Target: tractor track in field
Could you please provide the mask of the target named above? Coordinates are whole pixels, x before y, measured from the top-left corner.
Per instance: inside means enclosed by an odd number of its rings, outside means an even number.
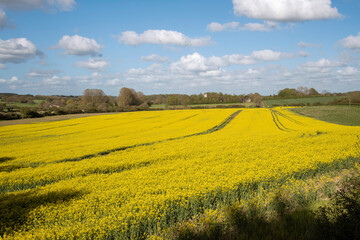
[[[278,115],[279,115],[297,124],[302,126],[306,126],[307,125],[287,115],[276,110],[271,110],[273,111]]]
[[[269,109],[271,113],[273,120],[273,121],[279,130],[288,132],[291,131],[293,130],[291,129],[290,129],[284,126],[279,119],[278,114],[279,112],[275,110],[271,109]]]
[[[94,154],[90,154],[75,158],[67,159],[60,160],[55,162],[45,164],[41,163],[33,163],[28,165],[18,166],[18,168],[14,168],[14,170],[21,168],[27,168],[29,167],[34,168],[50,164],[54,164],[66,162],[76,162],[101,156],[107,155],[111,153],[142,146],[147,146],[168,141],[177,140],[188,138],[196,136],[204,135],[213,133],[222,129],[232,121],[241,111],[240,109],[232,114],[219,124],[207,130],[201,132],[178,137],[171,138],[152,142],[116,148],[100,152]],[[82,177],[93,174],[108,174],[117,173],[129,170],[136,168],[144,167],[152,164],[152,162],[140,162],[138,163],[121,165],[111,170],[107,169],[99,170],[101,169],[93,169],[90,173],[84,174],[80,174]],[[21,184],[15,187],[0,187],[0,192],[10,192],[14,190],[14,189],[19,190],[32,189],[38,186],[43,186],[61,181],[67,179],[71,178],[74,176],[61,177],[55,180],[54,179],[50,180],[35,184],[34,183],[28,184]]]
[[[196,133],[178,137],[170,138],[153,142],[143,143],[127,146],[120,147],[103,151],[91,154],[89,154],[74,158],[68,158],[49,163],[48,164],[54,164],[58,163],[67,162],[75,162],[87,159],[90,159],[95,157],[107,155],[114,152],[122,151],[138,147],[145,146],[153,145],[158,143],[162,143],[168,141],[178,140],[191,137],[208,134],[218,131],[222,129],[232,121],[241,111],[242,110],[238,110],[233,113],[223,121],[220,123],[211,128],[201,132]],[[34,168],[40,166],[47,165],[47,164],[41,163],[35,163],[37,162],[22,166],[25,167],[30,167]]]
[[[108,150],[99,152],[94,154],[91,154],[76,158],[59,160],[60,161],[58,161],[54,163],[80,161],[84,159],[89,159],[94,157],[99,156],[107,155],[113,152],[116,152],[137,147],[153,145],[153,144],[162,143],[168,141],[178,140],[195,136],[210,134],[214,132],[218,131],[222,129],[234,119],[241,111],[240,109],[232,114],[222,122],[219,124],[207,130],[197,133],[187,135],[178,137],[170,138],[162,140],[146,143],[144,143],[133,145],[121,147]]]

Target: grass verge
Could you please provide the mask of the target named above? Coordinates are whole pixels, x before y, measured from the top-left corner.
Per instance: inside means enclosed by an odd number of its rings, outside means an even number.
[[[351,106],[350,108],[347,106],[315,106],[311,107],[295,108],[289,109],[294,112],[305,116],[332,123],[350,126],[360,126],[360,106]]]

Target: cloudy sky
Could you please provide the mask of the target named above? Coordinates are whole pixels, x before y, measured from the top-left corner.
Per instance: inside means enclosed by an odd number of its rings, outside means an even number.
[[[0,92],[10,92],[22,94],[46,94],[81,95],[86,88],[98,88],[110,95],[118,95],[120,89],[125,86],[147,94],[164,93],[183,93],[190,94],[211,91],[236,94],[258,92],[265,95],[277,93],[281,88],[303,86],[314,87],[319,91],[342,92],[360,90],[360,0],[170,0],[118,0],[100,1],[78,0],[0,0]]]

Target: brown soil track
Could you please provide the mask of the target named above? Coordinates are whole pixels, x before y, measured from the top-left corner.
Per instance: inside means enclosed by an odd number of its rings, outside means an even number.
[[[93,116],[104,115],[115,114],[119,114],[119,112],[114,112],[116,113],[92,113],[76,114],[60,115],[52,116],[48,116],[41,118],[29,118],[25,119],[7,120],[1,120],[0,123],[0,127],[2,126],[6,126],[20,124],[28,124],[32,123],[45,122],[58,121],[71,119],[78,118],[88,117]]]

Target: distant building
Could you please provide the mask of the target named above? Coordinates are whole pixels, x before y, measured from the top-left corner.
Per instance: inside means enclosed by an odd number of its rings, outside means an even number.
[[[204,98],[207,98],[209,96],[207,95],[209,94],[205,93],[203,94]]]
[[[247,98],[243,99],[243,102],[250,103],[251,102],[251,98]]]

